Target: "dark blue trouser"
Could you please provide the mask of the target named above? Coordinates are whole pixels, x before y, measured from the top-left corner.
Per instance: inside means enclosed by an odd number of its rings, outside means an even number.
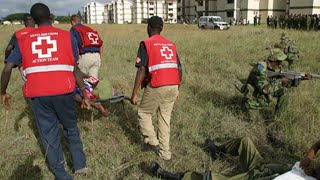
[[[73,167],[74,171],[80,169],[86,166],[86,160],[85,155],[83,151],[83,146],[82,142],[80,138],[80,134],[79,130],[77,126],[77,122],[75,108],[74,94],[70,92],[70,94],[51,96],[32,98],[32,107],[34,114],[38,130],[45,153],[47,159],[51,170],[57,179],[67,179],[65,180],[74,179],[67,172],[64,167],[64,160],[63,153],[61,145],[61,141],[59,123],[63,125],[64,135],[71,155]]]

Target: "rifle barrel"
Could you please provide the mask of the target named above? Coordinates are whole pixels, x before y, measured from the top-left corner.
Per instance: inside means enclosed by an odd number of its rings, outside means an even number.
[[[320,78],[320,75],[318,74],[309,74],[313,77],[311,78]]]

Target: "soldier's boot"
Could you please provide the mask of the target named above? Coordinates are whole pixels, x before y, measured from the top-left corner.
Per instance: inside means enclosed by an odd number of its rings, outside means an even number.
[[[205,141],[204,146],[205,151],[207,151],[210,155],[212,159],[212,161],[216,160],[218,156],[218,149],[214,142],[215,141],[210,140],[212,139],[207,138]]]
[[[225,153],[225,150],[224,150],[215,144],[214,141],[209,138],[207,138],[204,143],[204,147],[205,151],[209,153],[212,159],[212,161],[216,160],[219,154],[220,155],[221,153]]]
[[[153,175],[158,178],[168,180],[181,180],[183,177],[184,173],[172,173],[167,171],[160,167],[160,166],[157,162],[153,161],[150,166],[150,168],[152,175]]]

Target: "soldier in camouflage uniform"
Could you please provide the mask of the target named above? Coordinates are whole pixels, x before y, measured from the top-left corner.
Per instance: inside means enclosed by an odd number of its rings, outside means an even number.
[[[228,140],[225,144],[218,146],[211,139],[207,139],[204,146],[207,152],[208,151],[212,159],[215,160],[219,154],[227,154],[233,156],[239,156],[242,173],[235,175],[231,177],[227,177],[219,173],[214,173],[209,170],[206,170],[205,173],[200,173],[196,171],[190,171],[183,173],[178,173],[174,174],[167,171],[161,168],[158,163],[154,162],[151,165],[151,173],[155,176],[162,179],[173,180],[254,180],[258,179],[263,180],[270,180],[278,175],[283,173],[287,171],[291,168],[291,165],[283,164],[263,164],[263,159],[251,139],[246,137]]]
[[[287,33],[282,33],[280,39],[280,43],[275,45],[275,48],[281,48],[279,49],[283,50],[284,53],[287,54],[287,49],[288,43],[290,40],[290,38],[289,38]]]
[[[286,62],[287,60],[288,62],[288,69],[293,70],[296,66],[297,63],[299,59],[299,51],[297,45],[296,47],[295,41],[294,41],[289,38],[287,33],[283,33],[281,34],[280,43],[275,45],[275,48],[280,48],[287,56]]]
[[[296,65],[299,60],[299,52],[298,48],[295,44],[295,41],[290,40],[288,43],[287,62],[288,60],[288,69],[292,70],[295,69]]]
[[[244,92],[246,99],[245,105],[246,109],[250,111],[253,110],[258,110],[265,107],[268,107],[270,103],[273,98],[277,98],[277,102],[275,110],[275,115],[280,115],[286,108],[288,103],[288,99],[284,92],[287,85],[288,87],[289,79],[286,77],[277,77],[279,76],[268,77],[267,71],[275,72],[282,69],[281,64],[287,57],[281,49],[273,49],[268,57],[264,62],[260,62],[255,65],[251,71],[247,80],[247,84],[245,86],[246,90]]]

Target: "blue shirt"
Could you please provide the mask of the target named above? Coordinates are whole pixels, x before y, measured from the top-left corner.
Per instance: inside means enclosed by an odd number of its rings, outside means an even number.
[[[77,42],[77,44],[79,51],[80,54],[84,54],[90,52],[100,52],[100,48],[92,46],[89,46],[82,48],[83,43],[79,33],[75,28],[71,28],[70,32],[75,38]],[[80,23],[79,23],[75,25],[76,27],[79,26],[84,26]]]
[[[10,62],[18,66],[20,66],[22,63],[22,58],[18,42],[16,42],[15,45],[15,47],[7,59],[7,62]],[[77,45],[77,42],[75,38],[71,35],[70,37],[71,37],[72,48],[75,61],[75,64],[78,61],[79,57]],[[42,26],[46,26],[50,24],[42,24],[44,25],[39,25]]]

